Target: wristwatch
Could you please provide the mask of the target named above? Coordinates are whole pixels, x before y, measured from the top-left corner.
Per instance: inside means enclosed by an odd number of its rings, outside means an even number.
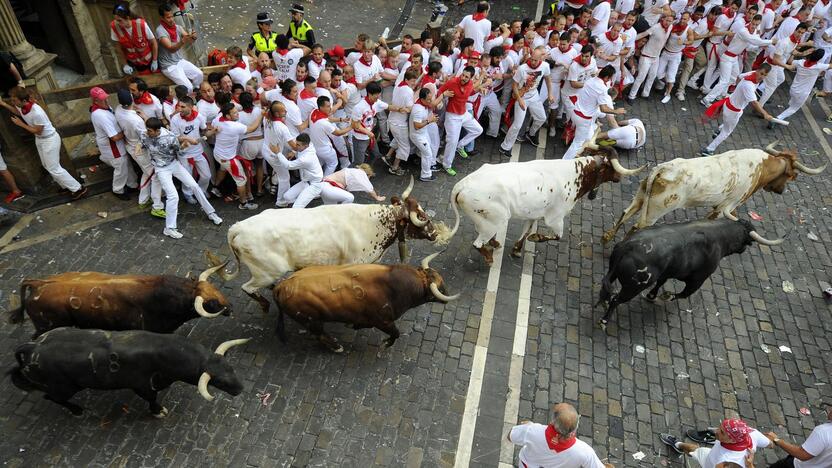
[[[776,445],[777,443],[781,441],[781,439],[779,438],[775,438],[772,442]]]

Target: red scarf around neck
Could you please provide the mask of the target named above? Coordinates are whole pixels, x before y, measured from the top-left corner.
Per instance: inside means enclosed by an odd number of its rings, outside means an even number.
[[[197,109],[193,108],[191,114],[185,117],[183,117],[184,120],[189,122],[194,120],[198,115]]]
[[[585,64],[581,61],[581,55],[577,55],[573,61],[581,66],[585,68],[589,66],[591,63],[591,58],[589,63]]]
[[[318,109],[316,109],[311,113],[310,118],[313,123],[317,122],[319,120],[328,118],[328,116]]]
[[[138,104],[149,105],[153,104],[153,101],[152,96],[149,92],[145,91],[136,101]]]
[[[749,81],[756,83],[756,81],[757,77],[756,72],[753,72],[747,76],[743,78],[744,80]]]
[[[572,447],[576,443],[577,439],[575,436],[569,439],[563,440],[558,441],[557,443],[553,443],[553,439],[560,435],[554,427],[550,423],[547,427],[545,431],[546,442],[550,449],[558,453],[562,452]]]
[[[618,39],[619,35],[617,34],[616,33],[614,38],[613,35],[612,31],[607,31],[605,34],[607,39],[612,42],[616,41]],[[565,52],[566,51],[561,49],[561,52]],[[568,51],[568,47],[567,45],[567,49]]]
[[[803,66],[807,68],[810,68],[818,63],[817,61],[811,61],[807,59],[808,60],[804,60],[804,62]]]
[[[107,111],[111,113],[114,113],[112,109],[109,107],[102,107],[95,103],[94,102],[90,108],[90,113],[92,113],[97,110],[103,110]]]
[[[369,61],[365,61],[363,54],[362,54],[359,60],[359,62],[368,67],[372,67],[372,61],[373,63],[372,56]]]
[[[289,51],[289,49],[276,49],[275,52],[282,56],[285,56]]]
[[[486,13],[482,12],[484,13],[475,13],[472,15],[472,19],[475,21],[480,21],[486,19]]]
[[[34,101],[27,101],[20,109],[22,115],[27,115],[31,110],[34,105]]]
[[[161,25],[167,33],[172,43],[178,42],[178,29],[176,23],[172,26],[168,26],[165,22],[160,22]]]
[[[420,98],[420,99],[417,100],[417,104],[418,103],[427,109],[432,110],[432,107],[430,103],[425,101]]]
[[[242,58],[234,64],[231,68],[233,69],[236,68],[240,68],[244,70],[248,69],[247,65],[243,59]]]
[[[681,23],[677,23],[672,26],[672,33],[679,35],[687,29],[687,24],[683,25]]]
[[[799,43],[799,37],[795,34],[794,33],[790,35],[789,38],[792,43],[797,44]]]

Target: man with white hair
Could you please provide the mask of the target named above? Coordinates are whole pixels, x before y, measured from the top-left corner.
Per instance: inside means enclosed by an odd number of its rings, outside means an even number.
[[[577,433],[580,417],[574,407],[567,403],[560,403],[553,406],[551,421],[548,425],[544,425],[527,421],[513,427],[507,437],[508,442],[522,446],[519,455],[520,466],[529,467],[542,466],[564,468],[612,468],[612,465],[603,463],[592,448],[585,442],[577,438]]]

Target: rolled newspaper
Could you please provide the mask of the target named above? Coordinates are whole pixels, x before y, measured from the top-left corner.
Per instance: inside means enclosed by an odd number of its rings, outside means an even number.
[[[787,121],[775,118],[771,118],[770,122],[785,126],[789,126],[789,122]]]

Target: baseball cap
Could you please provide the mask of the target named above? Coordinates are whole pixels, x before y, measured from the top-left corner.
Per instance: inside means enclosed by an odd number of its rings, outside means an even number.
[[[345,54],[345,51],[343,47],[339,45],[335,45],[335,46],[328,50],[327,53],[331,58],[343,58]]]
[[[133,103],[133,98],[129,90],[120,87],[117,91],[117,95],[118,101],[120,105],[125,106],[129,105]]]
[[[90,96],[92,99],[105,100],[110,96],[100,87],[95,87],[91,89],[90,90]]]

